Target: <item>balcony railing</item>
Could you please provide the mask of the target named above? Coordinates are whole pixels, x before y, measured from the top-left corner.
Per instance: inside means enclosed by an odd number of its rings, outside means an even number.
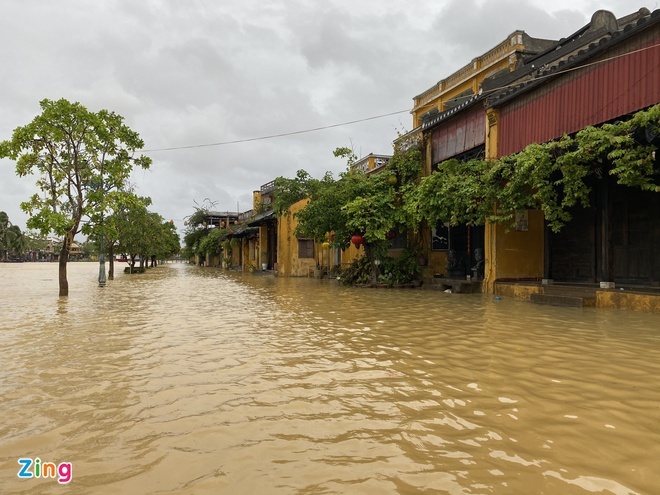
[[[273,191],[276,189],[275,184],[275,180],[273,180],[261,186],[260,191],[262,195]]]

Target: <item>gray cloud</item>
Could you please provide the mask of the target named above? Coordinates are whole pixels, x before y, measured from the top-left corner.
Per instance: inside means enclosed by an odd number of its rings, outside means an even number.
[[[637,10],[626,0],[571,2],[560,0],[547,7],[539,0],[454,0],[418,2],[328,0],[324,2],[297,0],[258,2],[252,0],[132,1],[33,0],[29,2],[4,2],[0,9],[0,42],[4,48],[0,60],[5,72],[0,84],[0,140],[9,138],[13,129],[30,121],[39,111],[38,102],[44,98],[77,100],[94,112],[106,107],[124,116],[128,125],[141,134],[148,150],[253,138],[324,126],[411,108],[412,98],[504,39],[511,32],[520,28],[533,37],[557,38],[568,35],[586,23],[597,8],[610,8],[619,16]],[[218,209],[250,209],[252,190],[280,175],[292,176],[301,167],[318,177],[328,170],[338,173],[346,166],[332,155],[333,148],[353,144],[358,154],[389,153],[397,130],[410,129],[412,119],[407,112],[393,117],[287,137],[221,146],[149,152],[154,161],[151,172],[136,171],[132,177],[141,194],[153,197],[153,210],[178,222],[206,197],[217,202]],[[34,191],[34,179],[15,177],[13,163],[0,161],[0,210],[6,210],[13,221],[24,227],[26,218],[17,206]]]

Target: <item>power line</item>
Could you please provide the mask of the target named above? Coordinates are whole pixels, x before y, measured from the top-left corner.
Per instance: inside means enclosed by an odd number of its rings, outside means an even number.
[[[526,80],[522,82],[514,82],[510,84],[488,90],[482,92],[483,95],[487,95],[504,89],[511,88],[529,83],[535,81],[547,78],[555,77],[558,75],[564,74],[604,63],[651,49],[660,47],[660,44],[655,44],[653,45],[610,57],[606,58],[600,60],[561,70],[542,75],[538,74],[532,79]],[[535,69],[539,72],[544,70],[545,66],[543,66]]]
[[[284,133],[263,136],[236,140],[185,146],[150,149],[139,150],[144,153],[149,152],[169,151],[219,146],[257,141],[290,136],[319,131],[368,121],[410,112],[411,111],[407,109],[370,117],[334,124]],[[597,61],[543,75],[538,74],[532,79],[523,82],[521,83],[525,84],[542,79],[548,78],[600,64],[616,59],[654,48],[660,47],[660,43]],[[515,82],[510,84],[484,91],[480,93],[483,96],[497,92],[507,88],[519,86],[521,82]],[[475,95],[467,95],[456,97],[455,100],[464,99],[469,99]],[[542,70],[542,67],[536,70]]]
[[[399,111],[355,120],[341,123],[295,131],[284,133],[236,140],[194,145],[153,149],[145,149],[139,151],[146,152],[168,151],[219,146],[225,145],[242,143],[270,139],[295,135],[329,129],[377,119],[404,113],[411,112],[407,109]]]

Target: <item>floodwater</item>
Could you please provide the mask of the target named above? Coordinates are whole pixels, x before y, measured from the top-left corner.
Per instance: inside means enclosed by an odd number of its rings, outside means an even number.
[[[329,280],[273,278],[181,264],[164,265],[141,275],[120,275],[104,289],[97,288],[97,264],[69,263],[70,297],[58,299],[56,263],[0,264],[0,493],[7,494],[375,494],[660,494],[660,316],[625,311],[546,307],[484,295],[463,295],[429,291],[344,288]],[[62,469],[64,481],[71,463],[70,484],[60,487],[57,477],[36,476],[36,459]],[[18,458],[32,459],[32,478],[20,479]]]

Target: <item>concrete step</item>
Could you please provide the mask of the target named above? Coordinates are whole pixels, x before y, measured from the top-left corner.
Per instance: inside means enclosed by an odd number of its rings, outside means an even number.
[[[454,293],[481,293],[482,281],[474,280],[443,278],[434,278],[429,287],[435,290],[450,290]]]
[[[546,294],[558,295],[581,296],[595,296],[597,288],[593,286],[562,285],[556,285],[547,285],[543,286],[544,292]]]
[[[586,294],[579,295],[573,294],[533,294],[529,297],[532,303],[567,307],[595,307],[596,301],[595,291],[593,296]]]

